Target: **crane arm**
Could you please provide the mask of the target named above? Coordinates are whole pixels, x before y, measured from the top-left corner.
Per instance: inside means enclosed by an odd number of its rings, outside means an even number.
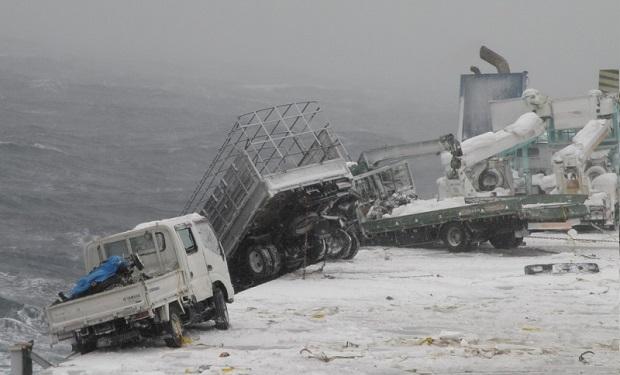
[[[437,139],[382,147],[365,151],[361,153],[357,163],[365,163],[369,169],[373,169],[385,164],[413,157],[433,154],[437,154],[444,151],[450,152],[453,156],[453,160],[458,160],[462,154],[460,144],[453,134],[447,134]]]
[[[554,173],[556,181],[556,185],[560,193],[580,193],[585,194],[589,193],[589,184],[587,180],[587,174],[585,170],[586,164],[592,153],[607,136],[611,130],[611,124],[609,120],[590,120],[573,138],[571,144],[553,154],[552,160]]]

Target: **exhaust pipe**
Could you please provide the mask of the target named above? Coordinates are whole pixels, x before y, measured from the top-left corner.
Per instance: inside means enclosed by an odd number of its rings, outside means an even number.
[[[481,46],[480,51],[480,58],[492,65],[495,66],[499,74],[510,73],[509,65],[505,58],[490,49],[485,46]]]

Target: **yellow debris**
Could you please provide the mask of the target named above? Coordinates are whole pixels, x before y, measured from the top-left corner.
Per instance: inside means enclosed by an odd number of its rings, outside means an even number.
[[[182,343],[183,345],[190,344],[194,341],[189,337],[186,336],[182,336]]]
[[[523,331],[534,332],[540,332],[541,330],[541,328],[530,326],[523,326],[522,329]]]
[[[432,337],[427,337],[421,340],[420,340],[418,344],[421,345],[432,345],[434,341]]]

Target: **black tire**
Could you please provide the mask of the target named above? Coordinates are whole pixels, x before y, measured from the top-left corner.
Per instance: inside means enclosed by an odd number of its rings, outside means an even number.
[[[468,230],[464,226],[463,224],[457,222],[453,222],[445,225],[442,229],[441,234],[441,238],[444,244],[448,249],[449,251],[458,252],[466,251],[470,250],[471,246],[471,236]]]
[[[265,277],[271,277],[274,273],[274,260],[271,253],[270,249],[267,247],[262,247],[260,250],[266,267],[265,272]]]
[[[320,221],[320,218],[318,214],[313,212],[308,213],[308,214],[296,217],[291,221],[290,227],[291,234],[296,235],[303,235],[311,231],[316,223]]]
[[[274,246],[269,246],[268,249],[270,253],[273,264],[272,267],[272,275],[274,276],[279,274],[283,266],[283,260],[281,255],[277,248]]]
[[[72,349],[74,352],[78,352],[83,355],[93,351],[97,349],[97,346],[96,341],[84,341],[76,339],[76,343],[72,344]]]
[[[348,260],[352,259],[356,256],[358,252],[360,247],[360,243],[359,239],[355,233],[351,231],[347,231],[352,240],[352,243],[349,252],[342,257],[342,259]]]
[[[339,259],[345,257],[350,252],[352,244],[352,239],[350,235],[345,231],[341,229],[336,229],[330,233],[330,237],[326,241],[327,251],[326,255],[328,259]]]
[[[316,263],[323,259],[326,255],[327,249],[326,241],[322,239],[316,239],[310,240],[309,238],[306,251],[306,262],[308,265]]]
[[[500,235],[501,236],[495,236],[490,238],[489,241],[494,248],[499,249],[507,249],[508,245],[505,237]]]
[[[181,313],[180,309],[176,306],[170,306],[170,312],[169,321],[164,324],[165,331],[168,336],[164,340],[168,347],[177,348],[182,347],[183,343],[183,322],[181,317]]]
[[[497,249],[511,249],[517,247],[523,243],[523,238],[517,237],[512,233],[505,233],[493,237],[488,241]]]
[[[272,267],[271,265],[272,261],[268,251],[266,252],[263,251],[264,249],[260,247],[250,247],[246,252],[244,262],[249,275],[252,280],[260,280],[265,278],[269,276]]]
[[[221,330],[226,330],[230,327],[229,318],[227,307],[223,292],[219,287],[214,287],[214,305],[216,313],[214,320],[215,322],[215,328]]]

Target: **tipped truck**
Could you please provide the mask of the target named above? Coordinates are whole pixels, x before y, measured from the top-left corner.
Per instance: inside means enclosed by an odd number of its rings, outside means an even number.
[[[348,154],[324,118],[318,102],[309,101],[276,106],[252,112],[239,116],[225,141],[184,208],[183,213],[197,212],[208,218],[221,242],[229,264],[232,280],[236,290],[242,290],[275,278],[284,273],[319,261],[327,257],[349,258],[355,255],[359,241],[352,239],[355,235],[351,227],[354,216],[353,204],[356,198],[351,189],[352,177],[348,167]]]

